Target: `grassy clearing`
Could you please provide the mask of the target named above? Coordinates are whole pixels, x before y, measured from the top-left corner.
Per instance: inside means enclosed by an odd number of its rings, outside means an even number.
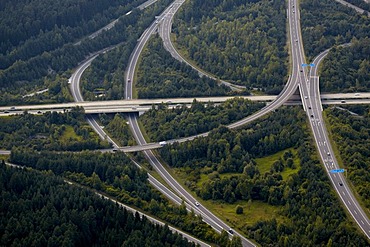
[[[280,222],[284,222],[287,220],[279,214],[281,207],[273,206],[267,204],[259,201],[239,201],[233,204],[227,204],[215,201],[205,201],[199,200],[203,205],[208,208],[217,216],[228,223],[234,228],[239,230],[246,226],[250,226],[254,224],[259,221],[268,220],[273,218]],[[236,214],[236,209],[237,205],[243,206],[243,214]]]
[[[61,136],[60,139],[62,142],[69,142],[71,140],[82,141],[82,137],[77,135],[74,130],[72,126],[66,125],[65,128],[65,130]]]
[[[255,160],[257,164],[259,170],[261,174],[263,174],[270,171],[270,170],[272,166],[275,161],[279,160],[279,158],[283,156],[285,152],[290,151],[293,153],[293,162],[296,168],[292,169],[287,167],[280,173],[285,181],[290,175],[298,172],[300,168],[300,161],[297,154],[296,150],[292,148],[289,148],[276,153],[272,155],[260,158],[256,158]]]

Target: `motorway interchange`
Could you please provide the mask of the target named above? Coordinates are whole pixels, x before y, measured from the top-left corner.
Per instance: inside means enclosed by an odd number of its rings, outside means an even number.
[[[228,128],[236,128],[255,120],[278,108],[287,102],[298,89],[303,107],[307,115],[320,157],[333,187],[344,205],[359,227],[368,238],[370,238],[370,221],[352,193],[342,173],[331,173],[330,171],[339,167],[330,143],[322,115],[322,107],[321,96],[319,91],[318,66],[322,60],[327,55],[328,50],[318,55],[313,62],[314,66],[308,71],[307,67],[302,67],[302,64],[306,64],[300,31],[298,0],[289,0],[287,12],[288,16],[290,46],[291,52],[291,75],[282,92],[269,104],[253,115],[229,125]],[[255,244],[244,237],[213,214],[202,205],[171,176],[151,150],[143,150],[144,155],[156,171],[177,194],[173,192],[149,175],[149,182],[172,200],[179,204],[184,200],[188,209],[192,209],[217,231],[226,230],[231,237],[236,235],[241,238],[243,246],[255,246]],[[159,30],[165,46],[175,58],[184,61],[174,48],[168,35],[171,31],[172,19],[176,12],[184,2],[184,0],[175,0],[148,28],[142,35],[132,53],[126,73],[125,94],[125,99],[130,100],[133,96],[134,73],[140,55],[149,38],[155,31]],[[72,94],[76,102],[83,102],[79,84],[82,73],[100,53],[96,53],[81,64],[75,71],[70,80]],[[129,125],[137,143],[142,146],[147,144],[139,127],[136,113],[130,113],[128,117]],[[120,148],[103,130],[91,115],[86,119],[101,138],[108,138],[115,148]],[[204,133],[198,135],[177,140],[171,140],[167,143],[188,141],[200,136],[205,136],[209,133]],[[237,85],[229,84],[230,88],[239,89]],[[205,75],[202,71],[198,73]],[[147,3],[152,3],[152,0]]]

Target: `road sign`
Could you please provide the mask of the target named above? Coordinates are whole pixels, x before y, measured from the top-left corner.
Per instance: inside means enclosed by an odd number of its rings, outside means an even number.
[[[344,173],[345,171],[345,169],[333,169],[329,171],[332,173]]]
[[[311,63],[310,66],[313,67],[316,65],[313,63]]]
[[[308,66],[308,64],[302,64],[302,67],[304,67]]]

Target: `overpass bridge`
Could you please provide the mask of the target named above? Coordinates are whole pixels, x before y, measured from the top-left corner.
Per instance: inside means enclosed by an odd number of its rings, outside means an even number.
[[[183,105],[189,106],[195,98],[196,101],[206,103],[211,102],[216,104],[224,102],[235,97],[235,96],[230,96],[226,97],[206,97],[184,98],[151,99],[114,100],[108,101],[88,101],[80,102],[60,103],[54,104],[32,105],[10,106],[4,106],[0,107],[0,116],[5,116],[9,115],[20,114],[26,111],[36,114],[41,114],[47,111],[53,111],[62,112],[78,106],[84,108],[86,114],[113,113],[127,113],[144,112],[149,110],[154,106],[162,104],[166,104],[170,107],[175,107]],[[342,93],[338,94],[322,94],[321,99],[323,104],[370,104],[370,93]],[[253,101],[268,102],[275,100],[276,96],[236,96],[243,98]],[[299,95],[293,95],[290,100],[285,103],[287,105],[300,105],[301,103]]]

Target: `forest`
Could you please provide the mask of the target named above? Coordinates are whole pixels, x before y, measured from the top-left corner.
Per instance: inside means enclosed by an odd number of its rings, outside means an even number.
[[[113,197],[123,203],[136,207],[169,223],[203,240],[223,246],[238,243],[238,239],[229,241],[227,233],[221,235],[217,233],[199,217],[192,212],[187,211],[185,205],[176,206],[167,199],[158,191],[152,188],[147,180],[148,176],[146,171],[135,166],[133,162],[123,153],[119,152],[113,154],[87,151],[76,153],[69,152],[62,155],[49,151],[35,152],[31,150],[22,148],[13,148],[10,158],[10,162],[20,165],[43,171],[50,171],[55,174],[81,185],[100,191]]]
[[[324,92],[341,93],[369,92],[370,88],[370,40],[369,37],[357,40],[355,37],[351,41],[351,45],[347,47],[334,47],[323,61],[320,75],[320,91]]]
[[[248,116],[262,108],[266,104],[259,102],[253,102],[249,100],[241,98],[234,98],[225,102],[220,105],[216,105],[210,102],[206,105],[195,100],[193,102],[190,108],[183,106],[179,106],[174,109],[170,109],[164,105],[158,107],[158,109],[152,109],[140,116],[140,120],[143,124],[148,135],[151,141],[157,141],[168,140],[183,137],[191,136],[197,134],[206,132],[222,125],[226,125]]]
[[[6,167],[4,162],[0,162],[0,169],[1,204],[0,239],[0,246],[128,246],[195,246],[177,233],[173,234],[167,226],[154,225],[145,217],[140,217],[138,213],[134,214],[105,199],[100,198],[94,193],[86,189],[69,185],[61,178],[54,175],[50,172],[39,172],[26,169],[21,169]]]
[[[160,150],[160,154],[170,167],[178,171],[182,170],[186,174],[185,185],[204,200],[237,206],[243,200],[261,201],[268,205],[280,206],[279,214],[286,219],[282,221],[271,219],[261,220],[251,225],[240,223],[239,228],[248,237],[254,239],[263,246],[269,246],[277,243],[281,246],[353,246],[353,242],[360,246],[365,246],[369,244],[368,240],[360,233],[356,229],[353,223],[347,217],[332,189],[323,167],[318,160],[313,143],[308,131],[305,114],[301,109],[293,107],[284,107],[255,123],[251,123],[238,130],[230,130],[224,127],[220,127],[214,130],[206,137],[198,138],[190,143],[180,143],[166,146]],[[261,173],[255,158],[267,156],[290,148],[296,151],[287,151],[273,163],[268,171]],[[287,171],[291,174],[283,178],[283,173]],[[292,160],[297,160],[297,164]]]
[[[360,39],[368,37],[370,33],[370,18],[359,14],[354,10],[343,5],[335,1],[329,0],[302,0],[300,3],[301,24],[302,34],[305,52],[309,62],[321,52],[336,45],[340,45],[351,41],[353,37]]]
[[[1,87],[0,100],[0,105],[13,104],[22,102],[24,100],[19,96],[20,91],[33,91],[36,85],[41,88],[50,86],[46,82],[51,83],[48,77],[53,78],[58,74],[63,75],[64,87],[68,86],[67,82],[70,75],[67,71],[75,67],[88,56],[95,52],[107,47],[122,44],[131,45],[137,40],[144,29],[153,21],[155,16],[159,14],[168,4],[170,0],[163,0],[154,4],[149,8],[142,11],[137,9],[133,10],[131,14],[122,16],[113,28],[92,39],[87,38],[83,39],[77,45],[72,42],[65,43],[61,46],[55,49],[43,53],[26,60],[19,60],[6,69],[0,71],[0,83]],[[64,101],[70,98],[66,97]],[[58,99],[63,101],[63,98]]]
[[[339,108],[334,107],[325,109],[325,114],[327,117],[333,139],[338,148],[342,162],[339,165],[347,170],[349,180],[359,195],[366,208],[370,210],[370,152],[369,148],[370,144],[370,106],[351,106],[353,107]]]
[[[146,48],[143,52],[140,63],[138,64],[137,79],[135,83],[135,87],[138,92],[138,98],[155,98],[178,97],[209,96],[216,96],[225,95],[232,92],[231,90],[225,86],[221,85],[216,81],[206,77],[199,77],[199,74],[192,68],[188,65],[179,61],[172,57],[170,53],[164,49],[162,40],[157,33],[155,36],[150,39]]]
[[[30,114],[26,112],[20,115],[5,117],[0,117],[0,148],[9,150],[13,147],[25,147],[40,151],[43,150],[66,151],[79,151],[87,149],[98,149],[111,147],[107,141],[103,141],[99,137],[88,124],[85,120],[85,115],[82,108],[74,108],[63,113],[53,112],[47,112],[43,114]]]
[[[287,69],[288,57],[286,43],[286,14],[285,1],[249,0],[251,1],[232,0],[228,1],[218,0],[213,1],[191,0],[184,4],[175,19],[173,29],[175,34],[174,41],[179,51],[200,67],[222,79],[241,85],[245,85],[248,89],[257,88],[269,94],[278,94],[287,80]]]

